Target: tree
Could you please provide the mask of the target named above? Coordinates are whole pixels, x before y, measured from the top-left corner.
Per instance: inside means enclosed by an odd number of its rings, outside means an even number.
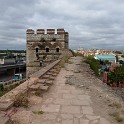
[[[116,54],[122,54],[122,52],[120,51],[115,51]]]
[[[118,87],[120,83],[121,84],[124,83],[124,67],[120,66],[121,67],[117,67],[114,71],[108,73],[108,80],[112,85],[112,83],[116,83]]]

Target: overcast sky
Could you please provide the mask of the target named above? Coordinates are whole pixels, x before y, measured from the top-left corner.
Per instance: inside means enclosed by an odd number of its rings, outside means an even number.
[[[87,48],[120,49],[124,49],[124,0],[60,0],[6,0],[0,0],[0,49],[26,49],[26,29],[31,28],[35,30],[38,28],[63,28],[69,32],[69,36],[70,40],[69,39],[70,48]]]

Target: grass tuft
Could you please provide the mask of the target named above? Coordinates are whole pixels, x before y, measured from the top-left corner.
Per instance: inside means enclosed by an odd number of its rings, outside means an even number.
[[[44,113],[42,110],[40,111],[31,111],[35,114],[36,114],[40,115]]]

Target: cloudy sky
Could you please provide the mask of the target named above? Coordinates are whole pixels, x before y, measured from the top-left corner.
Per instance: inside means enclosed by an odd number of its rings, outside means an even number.
[[[76,49],[77,48],[87,48],[120,49],[124,49],[124,0],[60,0],[6,0],[0,0],[0,49],[26,49],[26,29],[31,28],[35,30],[38,28],[63,28],[69,32],[70,39],[69,44],[70,42],[70,48]]]

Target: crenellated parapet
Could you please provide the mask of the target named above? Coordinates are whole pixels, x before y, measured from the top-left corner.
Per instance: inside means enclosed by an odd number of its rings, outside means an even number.
[[[66,30],[62,29],[57,29],[57,32],[55,29],[46,29],[46,33],[45,33],[45,29],[38,29],[35,31],[31,29],[27,29],[26,34],[57,34],[59,35],[69,33],[64,31]],[[54,32],[56,31],[57,33]]]
[[[37,42],[42,40],[40,39],[45,39],[46,41],[50,41],[54,39],[55,41],[55,38],[57,42],[58,41],[65,42],[65,37],[67,40],[68,34],[68,33],[67,31],[66,33],[64,29],[56,29],[58,30],[52,29],[46,29],[46,32],[45,29],[38,29],[35,31],[31,29],[27,29],[26,33],[27,35],[27,41],[30,42]]]

